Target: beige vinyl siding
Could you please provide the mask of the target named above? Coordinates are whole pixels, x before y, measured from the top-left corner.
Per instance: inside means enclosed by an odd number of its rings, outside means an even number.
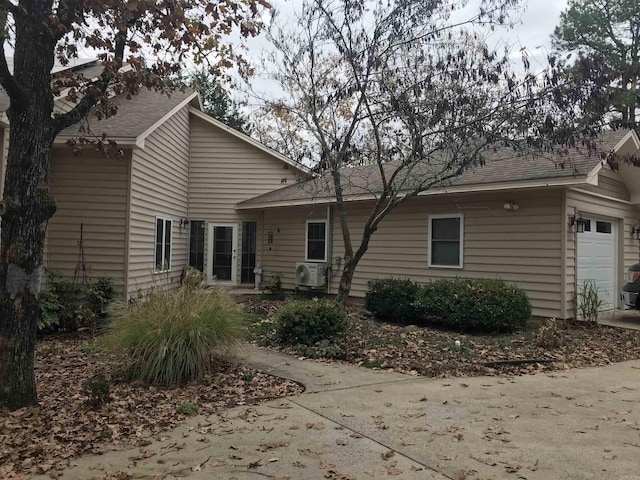
[[[125,279],[125,253],[128,179],[129,163],[127,159],[106,158],[99,154],[87,151],[80,156],[74,156],[68,147],[53,149],[51,160],[51,192],[57,203],[57,211],[49,222],[47,234],[47,252],[46,265],[61,272],[69,277],[73,277],[79,258],[80,225],[83,224],[84,257],[89,276],[93,278],[104,275],[114,278],[119,288],[123,288]]]
[[[618,175],[605,167],[598,176],[598,186],[585,185],[582,189],[610,197],[628,201],[630,200],[630,194],[625,185]]]
[[[242,221],[256,221],[258,238],[256,262],[260,265],[261,251],[260,236],[271,226],[262,224],[262,211],[236,211],[235,204],[239,202],[288,185],[296,182],[296,171],[288,165],[220,128],[192,115],[191,120],[191,149],[189,204],[189,218],[193,220],[202,220],[208,223],[236,224],[238,228],[237,283],[240,279],[240,272],[242,236]],[[208,238],[205,247],[205,269],[207,264],[208,251]]]
[[[568,224],[568,217],[576,213],[598,215],[611,218],[617,220],[618,252],[618,265],[616,265],[616,291],[620,291],[623,276],[628,267],[640,261],[640,242],[631,237],[631,228],[640,223],[640,211],[633,205],[626,201],[613,198],[609,199],[603,197],[604,193],[600,189],[597,196],[583,189],[569,189],[567,193],[567,207],[565,220]],[[567,261],[566,290],[568,310],[567,318],[574,317],[573,305],[576,288],[576,244],[577,240],[576,233],[570,232],[568,236],[566,253]]]
[[[510,193],[461,195],[414,199],[393,211],[382,223],[371,239],[369,248],[357,268],[351,291],[353,297],[363,297],[369,280],[388,277],[408,277],[419,282],[459,276],[477,278],[499,278],[523,287],[531,299],[534,316],[556,316],[560,315],[562,278],[561,273],[562,242],[561,211],[562,190],[548,190],[543,192],[514,192]],[[304,260],[305,220],[326,218],[325,207],[267,210],[264,223],[277,225],[280,229],[271,248],[265,251],[264,260],[266,278],[274,272],[284,273],[284,287],[293,288],[295,263]],[[428,217],[435,214],[464,214],[464,267],[460,269],[428,268]],[[356,248],[360,241],[362,228],[370,209],[370,203],[349,206],[351,233]],[[334,215],[332,258],[344,255],[341,231],[338,220]],[[330,292],[336,294],[341,270],[334,265]],[[504,210],[504,203],[515,203],[519,205],[518,211]]]
[[[128,280],[128,292],[130,296],[145,292],[151,287],[172,287],[178,284],[187,261],[187,245],[188,229],[180,226],[180,220],[188,218],[189,144],[189,122],[188,105],[177,112],[147,138],[144,149],[134,150],[132,162],[131,175]],[[168,273],[154,274],[155,230],[157,216],[172,219],[171,269]]]

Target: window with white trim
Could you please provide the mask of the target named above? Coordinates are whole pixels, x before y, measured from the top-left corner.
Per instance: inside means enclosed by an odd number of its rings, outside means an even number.
[[[307,221],[306,232],[306,260],[322,262],[326,261],[327,253],[327,224],[326,220],[313,220],[311,221]]]
[[[429,216],[429,244],[428,267],[455,268],[463,268],[463,225],[464,221],[462,213],[453,215],[435,215]]]
[[[167,218],[157,217],[156,220],[155,243],[155,253],[154,272],[159,273],[169,271],[171,267],[171,256],[172,224],[172,220]]]

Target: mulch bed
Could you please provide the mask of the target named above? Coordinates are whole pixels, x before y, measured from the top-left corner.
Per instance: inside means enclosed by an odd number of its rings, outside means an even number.
[[[185,402],[196,404],[200,414],[210,414],[232,406],[249,404],[301,393],[304,389],[299,385],[237,364],[221,362],[213,372],[201,381],[172,389],[156,388],[141,384],[124,383],[118,376],[120,365],[116,358],[94,350],[91,337],[75,335],[48,337],[38,343],[36,365],[39,405],[10,412],[0,411],[0,478],[25,478],[34,473],[45,473],[54,478],[60,476],[76,456],[87,453],[101,453],[107,449],[121,446],[144,447],[185,420],[186,416],[177,412],[176,407]],[[110,402],[99,406],[92,405],[84,387],[87,380],[101,374],[110,380]]]
[[[535,338],[538,328],[532,325],[524,331],[512,334],[492,335],[477,335],[452,332],[426,326],[400,325],[374,319],[363,307],[349,306],[348,311],[351,323],[346,336],[326,344],[309,347],[279,347],[270,336],[271,317],[283,303],[265,300],[254,300],[244,304],[247,311],[265,316],[253,329],[256,343],[285,351],[296,355],[332,361],[341,361],[372,368],[385,369],[416,375],[435,377],[492,375],[518,375],[582,367],[603,365],[640,358],[640,332],[582,322],[558,322],[557,347],[545,347],[537,345]],[[456,340],[460,341],[460,347],[456,346]]]

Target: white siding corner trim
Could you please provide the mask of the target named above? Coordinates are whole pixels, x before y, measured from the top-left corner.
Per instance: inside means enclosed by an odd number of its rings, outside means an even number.
[[[435,268],[462,269],[464,265],[464,214],[447,214],[429,215],[428,220],[428,268]],[[434,242],[451,243],[458,241],[458,263],[440,263],[434,260]],[[433,232],[434,230],[433,226],[434,220],[445,220],[448,219],[454,219],[458,220],[459,228],[458,238],[434,238]]]

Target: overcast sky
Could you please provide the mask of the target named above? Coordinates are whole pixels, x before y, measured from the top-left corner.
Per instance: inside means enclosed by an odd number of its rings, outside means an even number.
[[[505,28],[497,28],[492,32],[486,28],[488,46],[502,49],[506,44],[512,52],[516,67],[520,66],[521,48],[525,47],[529,55],[532,71],[542,70],[546,63],[546,56],[550,48],[550,36],[559,21],[560,13],[567,7],[567,0],[525,0],[522,4],[524,8],[517,16],[519,20],[511,29]],[[293,11],[302,4],[300,0],[270,0],[271,5],[278,11],[279,21],[284,21],[288,18],[293,18]],[[259,63],[263,50],[268,48],[268,44],[260,34],[258,37],[247,41],[248,55],[251,62]],[[463,10],[456,12],[452,18],[456,21],[466,20],[474,16],[478,11],[480,0],[470,0],[468,5]],[[255,77],[250,81],[255,89],[264,93],[272,88],[269,83]],[[235,98],[243,96],[237,91],[232,93]],[[249,99],[250,104],[254,103]]]

